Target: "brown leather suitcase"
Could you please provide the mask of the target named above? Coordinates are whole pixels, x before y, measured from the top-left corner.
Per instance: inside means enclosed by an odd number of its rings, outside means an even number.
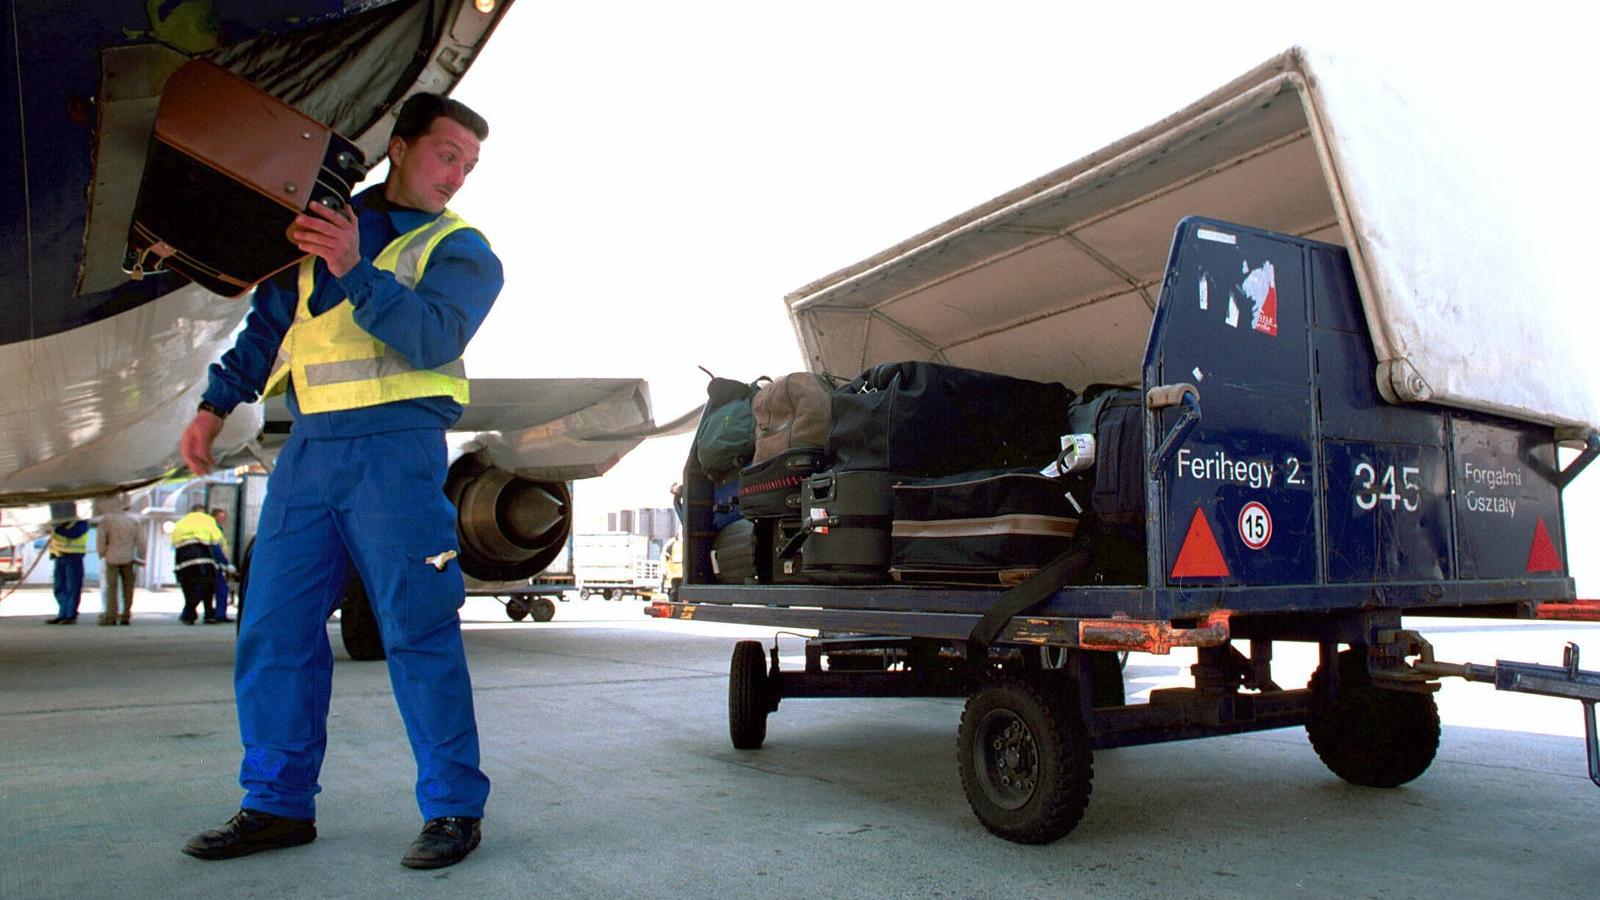
[[[336,209],[343,207],[368,169],[361,153],[349,140],[240,77],[202,58],[184,64],[169,78],[161,98],[130,232],[124,268],[134,277],[168,268],[219,294],[236,297],[305,256],[285,236],[292,219],[315,201]]]

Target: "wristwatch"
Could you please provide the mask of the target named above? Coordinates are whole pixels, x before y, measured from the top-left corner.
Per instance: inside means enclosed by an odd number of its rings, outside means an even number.
[[[198,410],[211,413],[221,419],[227,419],[228,413],[208,401],[202,400],[198,405]]]

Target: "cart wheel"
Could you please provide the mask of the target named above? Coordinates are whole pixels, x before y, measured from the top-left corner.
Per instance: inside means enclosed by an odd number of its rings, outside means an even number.
[[[525,598],[513,596],[507,599],[505,606],[506,613],[512,621],[521,621],[526,618],[530,611],[530,605]]]
[[[1092,788],[1092,754],[1081,714],[1063,698],[1075,696],[1071,691],[1045,691],[1039,681],[1007,678],[980,688],[966,703],[959,730],[957,752],[963,790],[977,818],[992,833],[1017,843],[1040,844],[1051,842],[1069,832],[1082,819]]]
[[[535,622],[548,622],[552,620],[556,611],[555,603],[544,597],[538,597],[533,599],[532,614]]]
[[[1306,727],[1311,744],[1325,765],[1342,779],[1361,786],[1389,788],[1404,784],[1421,775],[1430,766],[1439,745],[1440,720],[1433,695],[1377,688],[1373,686],[1362,655],[1353,649],[1340,652],[1338,696],[1331,701],[1325,698],[1320,682],[1325,678],[1320,668],[1311,679],[1312,700]]]
[[[774,707],[770,699],[770,679],[767,669],[766,656],[760,643],[756,641],[741,641],[735,644],[731,663],[729,689],[729,723],[731,740],[735,749],[750,750],[759,749],[764,742],[767,717]]]

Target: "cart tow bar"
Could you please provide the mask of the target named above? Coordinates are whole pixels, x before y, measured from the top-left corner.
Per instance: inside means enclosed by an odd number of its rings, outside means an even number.
[[[1583,705],[1588,772],[1592,782],[1600,787],[1600,738],[1597,734],[1596,704],[1600,699],[1600,672],[1579,670],[1579,646],[1572,641],[1565,644],[1562,666],[1554,666],[1498,660],[1494,666],[1440,662],[1434,659],[1432,646],[1416,632],[1403,630],[1379,633],[1379,645],[1395,642],[1406,644],[1406,655],[1418,655],[1420,659],[1406,669],[1374,671],[1373,678],[1406,682],[1442,677],[1460,677],[1469,681],[1493,684],[1497,690],[1510,691],[1577,700]]]

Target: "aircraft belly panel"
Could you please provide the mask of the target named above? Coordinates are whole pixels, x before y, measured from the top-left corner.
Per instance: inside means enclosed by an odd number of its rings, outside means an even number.
[[[0,502],[18,502],[30,495],[87,486],[106,487],[156,477],[178,464],[176,441],[204,390],[207,366],[231,345],[232,336],[248,308],[246,301],[218,302],[215,296],[198,288],[186,288],[117,316],[36,341],[0,346],[0,379],[11,385],[26,385],[28,389],[0,392],[0,474]],[[259,408],[229,420],[233,431],[241,432],[225,450],[244,443],[260,425]]]

